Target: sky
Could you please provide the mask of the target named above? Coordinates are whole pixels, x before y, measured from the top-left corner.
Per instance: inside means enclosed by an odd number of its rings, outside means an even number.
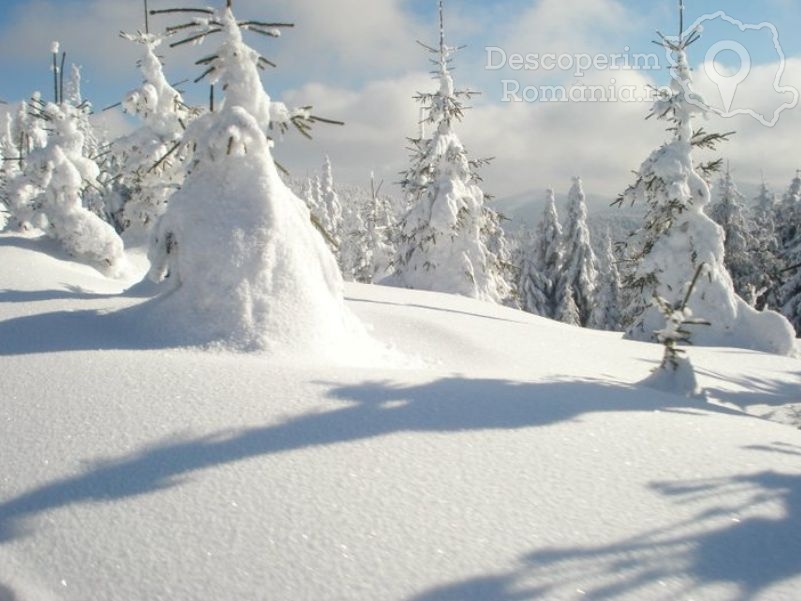
[[[669,35],[678,34],[677,0],[446,0],[446,23],[450,44],[468,46],[456,57],[454,76],[458,86],[480,90],[458,131],[472,156],[495,158],[484,172],[484,190],[497,197],[541,196],[546,187],[567,191],[572,176],[582,176],[591,196],[611,200],[633,179],[631,174],[666,138],[665,123],[645,119],[649,111],[648,88],[668,83],[668,59],[653,42],[657,29]],[[372,172],[392,186],[407,161],[406,138],[418,134],[419,108],[412,98],[416,91],[433,90],[426,53],[415,41],[437,42],[436,0],[234,0],[234,8],[241,17],[292,21],[297,25],[277,41],[253,34],[249,42],[279,65],[262,78],[270,95],[291,105],[314,105],[316,114],[346,121],[346,127],[321,126],[312,142],[291,134],[279,142],[275,154],[299,178],[314,173],[329,154],[339,181],[366,185]],[[729,118],[711,114],[700,122],[706,130],[738,132],[719,152],[746,188],[764,177],[781,193],[801,164],[796,141],[801,130],[801,108],[796,107],[801,81],[801,17],[796,0],[686,0],[686,24],[703,21],[703,37],[689,51],[698,89],[713,108],[726,109],[723,88],[734,89],[730,111],[743,113]],[[84,93],[111,132],[123,131],[135,124],[118,110],[102,111],[140,83],[136,65],[138,48],[117,34],[144,28],[143,4],[136,0],[1,0],[0,5],[0,98],[13,103],[40,89],[47,97],[52,89],[49,52],[52,40],[60,41],[69,61],[82,66]],[[203,47],[164,48],[165,71],[173,82],[199,75],[192,62],[209,53],[213,38]],[[213,4],[216,0],[148,0],[152,9]],[[204,103],[209,89],[203,84],[181,86],[191,102]],[[543,102],[551,85],[571,95],[567,102]],[[151,29],[159,31],[177,19],[160,16],[150,18]],[[747,52],[750,68],[741,70],[742,60],[730,47],[733,43]],[[586,102],[588,86],[593,86],[602,102]],[[521,54],[521,66],[499,59]],[[593,67],[577,69],[585,60],[593,60]],[[490,66],[487,47],[496,48]],[[529,54],[542,60],[522,61]],[[722,10],[732,21],[715,15]]]

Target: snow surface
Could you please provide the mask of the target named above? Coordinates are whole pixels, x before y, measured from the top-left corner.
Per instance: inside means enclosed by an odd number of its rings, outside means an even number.
[[[198,599],[481,601],[604,599],[657,600],[797,600],[801,584],[801,430],[744,413],[783,415],[801,401],[801,361],[734,349],[692,348],[689,354],[712,405],[637,386],[662,359],[660,345],[622,340],[621,335],[578,329],[495,305],[443,294],[347,284],[348,307],[373,328],[373,337],[417,360],[417,367],[335,367],[312,358],[281,361],[260,355],[173,348],[140,341],[107,313],[143,303],[139,297],[117,295],[129,283],[107,279],[88,266],[67,261],[54,242],[1,235],[0,252],[0,597],[3,601],[170,600]],[[149,268],[138,253],[130,258],[142,274]]]

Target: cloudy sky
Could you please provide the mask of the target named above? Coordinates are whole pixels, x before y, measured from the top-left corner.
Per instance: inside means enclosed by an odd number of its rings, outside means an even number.
[[[610,199],[623,190],[641,161],[665,139],[664,124],[644,120],[650,104],[644,100],[649,86],[666,84],[668,60],[653,41],[657,29],[673,36],[679,30],[675,0],[445,0],[449,41],[469,46],[456,58],[456,83],[481,91],[459,130],[472,155],[496,158],[485,173],[485,189],[498,197],[540,193],[545,187],[568,188],[572,175],[583,175],[587,191]],[[243,17],[293,21],[297,26],[278,41],[251,34],[253,45],[279,65],[263,78],[270,95],[293,104],[313,104],[317,113],[346,121],[348,126],[321,128],[314,142],[288,137],[276,151],[282,163],[301,176],[313,170],[330,154],[340,181],[365,184],[371,171],[393,183],[406,160],[405,138],[417,133],[418,108],[412,99],[415,91],[432,89],[426,53],[415,41],[436,42],[436,0],[234,0],[235,11]],[[725,109],[722,88],[734,88],[731,112],[748,111],[776,124],[770,128],[748,113],[729,118],[711,115],[704,128],[738,132],[721,151],[742,183],[759,181],[762,172],[779,191],[784,188],[801,164],[798,135],[801,130],[801,108],[793,108],[801,85],[801,16],[795,0],[687,0],[687,24],[702,20],[705,36],[690,52],[699,88],[713,107]],[[0,97],[13,102],[40,88],[46,95],[51,88],[48,55],[51,41],[59,39],[70,60],[83,66],[84,93],[98,109],[113,103],[139,82],[135,67],[137,48],[119,38],[118,32],[144,28],[142,2],[135,0],[3,0],[0,6]],[[164,50],[167,75],[175,81],[196,76],[192,63],[210,48],[185,47]],[[216,0],[149,0],[150,7],[205,6]],[[573,99],[566,102],[542,102],[550,86],[561,86]],[[202,103],[208,88],[184,85],[188,99]],[[113,129],[126,126],[125,116],[113,110],[103,116]],[[733,46],[747,49],[750,68],[741,69],[741,60],[733,50],[709,51]],[[153,16],[150,26],[158,31],[176,20]],[[586,102],[588,86],[594,86],[603,102]],[[520,66],[507,59],[516,54],[532,56]],[[731,19],[712,16],[722,9]],[[503,98],[516,96],[521,102],[505,102]],[[596,66],[584,69],[587,59]]]

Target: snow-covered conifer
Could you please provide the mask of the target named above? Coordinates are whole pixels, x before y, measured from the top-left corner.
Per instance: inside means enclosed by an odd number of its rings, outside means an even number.
[[[663,391],[686,396],[700,396],[701,392],[697,382],[695,371],[688,357],[684,356],[687,352],[678,346],[691,344],[692,331],[688,328],[692,326],[711,326],[709,322],[694,318],[687,304],[690,298],[705,266],[700,264],[683,301],[675,304],[661,297],[655,297],[655,303],[664,314],[666,325],[655,333],[656,338],[665,348],[662,363],[642,384]]]
[[[30,223],[40,228],[49,236],[57,240],[68,253],[113,275],[121,269],[124,262],[123,243],[112,227],[83,207],[82,196],[87,186],[94,184],[100,171],[95,162],[84,156],[84,137],[80,129],[79,109],[66,103],[58,105],[47,103],[38,114],[53,129],[48,144],[44,149],[36,150],[27,157],[24,171],[12,182],[9,197],[12,211],[19,223]]]
[[[453,293],[494,302],[502,302],[510,295],[509,287],[503,276],[503,262],[489,250],[487,237],[487,214],[484,210],[486,197],[478,184],[480,180],[477,169],[484,161],[470,160],[454,129],[454,124],[462,118],[464,110],[463,100],[471,98],[474,92],[456,90],[450,71],[451,60],[457,49],[446,44],[442,1],[440,1],[440,38],[438,48],[427,48],[436,58],[432,60],[436,67],[434,75],[440,87],[435,93],[421,93],[416,97],[425,107],[425,120],[431,132],[430,137],[411,140],[413,147],[412,163],[401,184],[411,208],[402,220],[398,254],[394,262],[395,274],[386,281],[399,286]]]
[[[712,321],[713,326],[693,333],[694,341],[700,344],[743,347],[782,354],[794,353],[794,336],[789,323],[780,315],[770,312],[758,313],[735,294],[731,278],[725,268],[722,229],[704,214],[704,207],[710,202],[710,191],[701,173],[710,171],[711,165],[702,166],[700,172],[693,159],[693,150],[698,147],[710,148],[726,137],[694,129],[693,118],[700,111],[701,99],[693,90],[686,49],[701,36],[697,30],[673,39],[663,38],[663,42],[674,58],[670,90],[660,96],[653,109],[654,116],[671,122],[672,140],[654,152],[640,168],[636,182],[620,197],[620,202],[646,202],[647,210],[644,225],[628,242],[628,258],[634,267],[627,275],[625,284],[633,290],[634,303],[628,310],[628,337],[654,341],[654,332],[664,329],[665,317],[654,299],[661,298],[674,305],[686,291],[687,284],[701,263],[706,265],[705,274],[688,306],[694,316]]]
[[[321,189],[320,203],[322,210],[323,220],[321,224],[338,246],[341,242],[341,231],[343,224],[343,211],[339,196],[335,190],[332,165],[329,157],[326,156],[322,172],[322,176],[320,181]]]
[[[562,231],[556,208],[554,191],[549,189],[546,193],[546,203],[542,219],[538,225],[536,235],[532,241],[521,249],[523,256],[520,267],[520,278],[518,286],[522,310],[548,318],[558,318],[556,296],[561,280],[561,273],[563,265]]]
[[[575,300],[576,294],[572,285],[568,283],[561,288],[557,293],[557,313],[555,316],[557,320],[570,325],[581,326],[581,321],[580,310]]]
[[[0,159],[2,159],[2,164],[0,164],[0,207],[5,208],[9,205],[8,196],[8,187],[10,183],[18,174],[20,170],[20,160],[19,149],[15,142],[12,128],[13,124],[13,118],[10,113],[6,113],[4,126],[0,132]],[[5,224],[5,219],[2,219],[2,224],[0,224],[0,230]]]
[[[745,214],[744,206],[745,198],[738,190],[729,167],[719,182],[718,200],[711,206],[709,216],[724,230],[725,265],[733,281],[735,292],[751,305],[755,306],[764,282],[761,269],[754,264],[756,241],[752,238]]]
[[[171,292],[149,304],[156,325],[189,343],[220,343],[240,350],[267,350],[334,355],[344,339],[364,334],[344,304],[342,279],[336,261],[312,223],[308,207],[283,184],[272,156],[272,142],[266,137],[271,128],[283,128],[290,122],[306,129],[316,120],[306,109],[294,111],[271,99],[262,86],[258,67],[267,61],[243,41],[243,32],[251,29],[277,36],[279,25],[268,26],[259,21],[237,21],[230,5],[222,10],[188,9],[202,16],[183,28],[188,40],[198,40],[219,33],[223,40],[204,63],[213,84],[225,94],[219,107],[188,124],[182,144],[194,149],[189,172],[182,188],[171,198],[166,211],[156,225],[150,255],[152,263],[151,276],[159,281],[168,276]]]
[[[596,306],[596,298],[598,283],[598,262],[591,245],[589,230],[587,224],[587,212],[586,199],[581,179],[577,177],[573,181],[568,200],[568,222],[563,244],[564,260],[564,271],[561,281],[561,286],[570,286],[573,291],[575,304],[578,310],[579,324],[586,327],[591,324],[593,311]]]
[[[148,232],[166,209],[168,199],[182,184],[185,173],[183,163],[188,153],[177,147],[185,128],[198,113],[184,103],[182,96],[169,82],[164,74],[162,62],[157,53],[164,39],[156,34],[121,34],[124,38],[142,45],[143,53],[138,65],[144,82],[140,87],[127,93],[122,105],[126,112],[137,116],[143,122],[138,129],[113,144],[119,171],[118,186],[125,198],[120,221],[124,229],[134,227]]]
[[[603,275],[599,277],[599,282],[596,305],[592,315],[591,326],[597,329],[616,331],[620,329],[622,321],[620,306],[621,298],[621,283],[620,274],[613,248],[610,234],[607,230],[604,239],[604,254],[601,262]]]
[[[801,171],[798,171],[795,178],[793,179],[778,208],[779,239],[782,249],[786,252],[790,250],[795,240],[801,232]]]

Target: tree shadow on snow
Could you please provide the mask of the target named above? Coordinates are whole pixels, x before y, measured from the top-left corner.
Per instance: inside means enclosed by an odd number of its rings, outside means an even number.
[[[734,391],[708,386],[704,387],[710,395],[716,398],[740,407],[744,410],[748,407],[754,405],[780,406],[795,403],[801,403],[801,370],[793,375],[793,379],[783,378],[774,380],[750,376],[738,378],[703,369],[697,369],[697,373],[729,384],[735,384],[745,389],[741,391]]]
[[[525,383],[500,380],[475,380],[453,377],[413,386],[380,382],[334,388],[329,391],[330,398],[347,401],[345,405],[329,411],[304,414],[283,422],[232,432],[228,431],[189,440],[169,440],[143,449],[138,453],[112,459],[97,460],[82,474],[52,482],[0,503],[0,542],[18,536],[24,519],[52,509],[82,503],[103,502],[146,495],[175,485],[191,473],[256,457],[273,455],[302,449],[360,441],[400,432],[419,432],[456,433],[468,430],[511,430],[533,428],[579,419],[585,414],[609,412],[649,412],[675,409],[696,410],[699,417],[729,410],[692,402],[684,398],[653,392],[646,395],[639,388],[594,381],[577,381]]]
[[[477,313],[427,305],[416,303],[397,302],[381,300],[375,300],[352,297],[346,297],[347,302],[369,304],[373,304],[426,310],[466,316],[496,321],[526,325],[530,325],[531,321],[516,320]]]
[[[679,590],[664,588],[658,598],[692,598],[704,587],[722,586],[739,592],[726,598],[748,600],[758,598],[768,589],[801,575],[801,475],[767,471],[726,478],[685,482],[658,482],[651,485],[652,490],[680,505],[690,505],[715,499],[716,507],[699,512],[690,519],[659,529],[651,530],[609,545],[538,549],[518,559],[513,569],[444,585],[415,596],[412,601],[512,601],[578,597],[596,600],[627,598],[647,598],[664,583],[684,581]],[[753,451],[774,451],[768,447]],[[759,516],[767,510],[770,517]],[[741,520],[735,516],[750,514]]]

